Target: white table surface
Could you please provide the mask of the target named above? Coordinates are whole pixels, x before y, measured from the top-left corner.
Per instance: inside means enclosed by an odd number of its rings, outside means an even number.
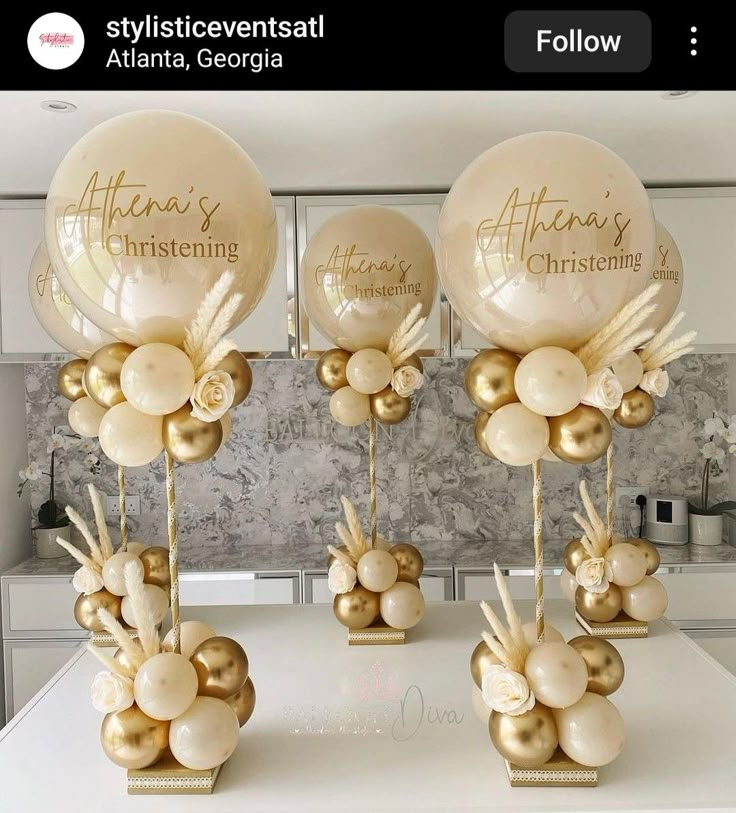
[[[347,647],[346,633],[325,606],[196,608],[196,616],[240,641],[247,651],[258,698],[254,716],[241,733],[241,744],[223,769],[213,796],[129,797],[126,793],[125,773],[107,760],[98,743],[100,716],[89,703],[89,684],[99,665],[88,652],[75,658],[0,734],[0,810],[88,813],[126,811],[214,811],[218,813],[294,811],[637,811],[736,810],[736,680],[686,637],[662,621],[652,624],[649,639],[616,642],[627,664],[624,685],[612,698],[625,718],[627,739],[622,757],[599,771],[599,788],[510,788],[502,761],[473,710],[468,661],[485,623],[476,603],[431,604],[421,625],[410,632],[405,646]],[[568,603],[548,601],[547,618],[569,638],[579,634]],[[529,601],[519,605],[529,619],[534,609]]]

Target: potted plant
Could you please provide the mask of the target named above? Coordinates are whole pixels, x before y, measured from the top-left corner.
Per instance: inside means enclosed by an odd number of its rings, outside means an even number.
[[[723,514],[736,510],[736,501],[726,501],[711,505],[709,501],[709,483],[711,474],[718,475],[727,455],[736,455],[736,414],[729,418],[714,412],[711,418],[706,420],[704,426],[704,435],[708,439],[701,450],[705,460],[701,484],[700,506],[689,503],[689,540],[691,544],[702,545],[720,545],[723,538]]]
[[[95,454],[96,446],[93,440],[71,433],[67,427],[54,427],[47,446],[47,452],[51,455],[48,473],[35,461],[31,461],[27,467],[19,472],[18,497],[22,494],[27,483],[38,481],[45,477],[49,478],[49,497],[40,507],[36,515],[38,523],[32,530],[37,558],[59,558],[67,554],[55,541],[58,536],[70,542],[70,521],[63,506],[55,500],[55,477],[57,452],[76,448],[85,453],[83,464],[93,475],[100,472],[100,460]]]

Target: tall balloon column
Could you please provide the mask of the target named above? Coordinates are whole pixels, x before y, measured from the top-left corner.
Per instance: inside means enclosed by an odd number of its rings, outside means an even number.
[[[246,700],[247,661],[227,685],[217,683],[225,667],[243,648],[208,631],[200,646],[210,645],[206,654],[188,650],[186,623],[180,621],[175,465],[201,463],[214,456],[231,431],[230,409],[245,400],[253,378],[247,362],[226,334],[250,314],[266,290],[276,257],[276,217],[270,193],[254,164],[238,144],[212,125],[187,115],[166,111],[142,111],[111,119],[86,134],[63,159],[50,186],[46,210],[46,242],[52,267],[64,292],[81,314],[113,338],[89,355],[80,384],[85,396],[73,402],[71,411],[82,412],[82,403],[95,413],[87,434],[98,434],[101,450],[120,467],[146,466],[165,452],[169,573],[173,630],[163,645],[151,631],[150,607],[141,595],[133,612],[141,643],[132,645],[115,616],[101,607],[96,618],[126,654],[127,664],[117,669],[98,651],[96,655],[110,666],[108,680],[134,682],[131,704],[116,710],[101,702],[116,721],[103,724],[103,746],[113,762],[138,772],[129,782],[129,790],[193,792],[198,783],[213,786],[220,766],[237,745],[238,709]],[[142,593],[134,572],[125,566],[121,583],[124,597]],[[163,780],[158,762],[166,741],[177,762]],[[134,750],[144,740],[151,748]]]
[[[424,232],[408,218],[393,210],[378,206],[356,206],[328,219],[312,237],[304,253],[300,269],[300,290],[310,323],[338,346],[319,357],[315,370],[320,384],[332,393],[329,406],[333,418],[344,427],[368,426],[370,506],[370,535],[365,537],[353,505],[343,497],[348,528],[338,522],[336,530],[343,544],[338,549],[330,546],[329,585],[334,597],[333,608],[338,621],[348,627],[349,644],[404,643],[406,630],[419,622],[425,610],[419,583],[423,565],[421,553],[407,542],[391,546],[378,535],[377,488],[377,422],[390,427],[406,419],[411,411],[411,396],[424,383],[423,366],[417,352],[426,339],[422,331],[436,294],[434,254]]]

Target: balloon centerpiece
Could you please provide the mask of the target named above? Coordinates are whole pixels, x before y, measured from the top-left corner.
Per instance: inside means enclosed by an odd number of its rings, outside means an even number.
[[[655,546],[646,539],[620,539],[605,526],[591,500],[585,482],[581,481],[580,492],[586,516],[575,513],[574,517],[582,532],[582,536],[569,542],[564,551],[565,568],[561,577],[563,592],[575,604],[578,623],[591,635],[613,638],[647,637],[648,623],[662,616],[667,608],[667,593],[663,584],[653,576],[659,566],[660,556]]]
[[[352,645],[375,644],[400,644],[405,642],[405,631],[417,625],[424,615],[425,603],[419,583],[424,564],[420,553],[412,544],[404,543],[393,545],[378,537],[373,541],[365,535],[354,507],[344,496],[342,502],[347,525],[336,523],[337,534],[343,544],[338,548],[329,544],[328,585],[334,596],[333,611],[338,621],[348,628],[348,642]]]
[[[613,761],[622,752],[624,741],[624,723],[619,711],[608,698],[624,681],[624,665],[621,656],[609,642],[589,636],[580,636],[566,643],[562,635],[552,626],[543,624],[543,635],[538,640],[536,623],[522,625],[505,580],[498,566],[494,564],[495,579],[506,617],[505,626],[488,603],[482,601],[481,608],[495,635],[485,632],[472,654],[470,664],[474,696],[480,695],[475,707],[482,709],[493,744],[505,761],[511,785],[596,785],[598,777],[596,769]]]

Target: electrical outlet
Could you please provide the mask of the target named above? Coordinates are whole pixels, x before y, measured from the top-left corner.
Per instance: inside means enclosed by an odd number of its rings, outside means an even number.
[[[120,516],[120,504],[119,495],[111,495],[106,497],[106,517],[116,517]],[[131,516],[140,514],[140,497],[137,495],[127,495],[125,499],[126,514]]]
[[[624,498],[628,501],[624,504],[627,507],[639,508],[636,503],[636,499],[640,494],[648,498],[649,494],[649,488],[644,486],[636,486],[634,487],[617,487],[615,492],[617,505],[622,505]]]
[[[617,487],[615,493],[616,498],[617,530],[625,536],[631,536],[638,537],[640,529],[643,525],[641,509],[636,502],[637,497],[642,495],[648,499],[649,493],[649,488],[644,486],[637,486],[633,487]]]

